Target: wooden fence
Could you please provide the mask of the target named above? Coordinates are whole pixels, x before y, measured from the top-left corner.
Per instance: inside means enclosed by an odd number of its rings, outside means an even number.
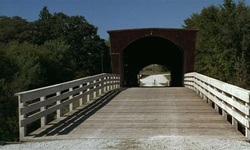
[[[47,116],[52,114],[56,120],[62,116],[62,113],[69,112],[73,110],[77,107],[82,105],[90,100],[95,98],[111,90],[118,88],[120,84],[120,78],[118,75],[110,74],[101,74],[92,76],[71,81],[63,83],[41,88],[23,92],[17,93],[14,95],[18,96],[19,110],[19,122],[20,142],[26,136],[27,132],[27,126],[35,122],[36,121],[40,121],[40,127],[46,126],[45,125],[50,122],[47,118]]]
[[[250,113],[250,109],[249,105],[250,99],[250,91],[221,81],[215,79],[204,75],[193,72],[194,73],[189,73],[185,74],[184,80],[184,84],[185,86],[194,90],[208,103],[227,120],[239,130],[249,139],[250,139],[250,127],[249,129],[250,119],[249,117]]]

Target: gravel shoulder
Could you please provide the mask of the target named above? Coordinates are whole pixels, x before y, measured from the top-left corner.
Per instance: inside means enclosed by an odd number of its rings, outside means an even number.
[[[78,150],[82,149],[83,150],[130,150],[134,149],[139,150],[150,150],[155,149],[160,150],[164,149],[173,150],[199,150],[203,149],[216,150],[220,149],[231,150],[250,150],[250,143],[243,141],[231,140],[209,139],[201,137],[193,137],[171,136],[157,136],[146,139],[88,139],[66,140],[51,141],[39,142],[25,142],[25,143],[0,146],[0,150],[35,150],[33,149],[46,150],[50,149],[57,150],[67,150],[71,149]]]

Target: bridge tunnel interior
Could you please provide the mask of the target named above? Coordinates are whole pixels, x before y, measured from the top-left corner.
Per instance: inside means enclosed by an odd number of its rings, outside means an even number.
[[[126,87],[135,87],[139,86],[138,75],[141,69],[151,64],[157,64],[167,67],[171,72],[171,82],[170,86],[177,86],[175,87],[183,86],[184,72],[184,53],[183,49],[169,40],[160,37],[150,36],[151,37],[146,37],[137,40],[128,45],[122,52],[122,55],[120,55],[120,62],[121,82],[121,86]]]

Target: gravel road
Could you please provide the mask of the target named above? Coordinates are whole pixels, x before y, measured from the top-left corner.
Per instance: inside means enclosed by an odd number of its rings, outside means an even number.
[[[38,150],[36,149],[43,150],[70,150],[68,149],[75,150],[166,150],[164,149],[171,150],[208,150],[250,150],[250,143],[244,141],[228,140],[213,139],[209,139],[198,137],[192,137],[170,136],[156,136],[158,137],[153,137],[146,139],[87,139],[65,140],[52,141],[40,142],[27,142],[25,143],[0,146],[0,150]]]
[[[159,74],[155,75],[151,75],[146,77],[142,79],[140,79],[141,82],[143,86],[165,86],[165,84],[167,84],[169,82],[167,78],[164,76],[166,74]]]

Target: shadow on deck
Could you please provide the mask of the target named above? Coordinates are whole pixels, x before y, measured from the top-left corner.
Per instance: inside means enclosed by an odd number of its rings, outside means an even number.
[[[44,127],[37,130],[33,132],[26,137],[25,137],[27,141],[30,141],[31,139],[35,140],[36,138],[52,136],[59,135],[66,135],[68,134],[86,120],[107,104],[122,91],[126,89],[123,88],[119,88],[109,92],[94,100],[92,100],[88,103],[78,108],[77,108],[71,112],[66,114],[60,118],[56,120],[51,122]]]

